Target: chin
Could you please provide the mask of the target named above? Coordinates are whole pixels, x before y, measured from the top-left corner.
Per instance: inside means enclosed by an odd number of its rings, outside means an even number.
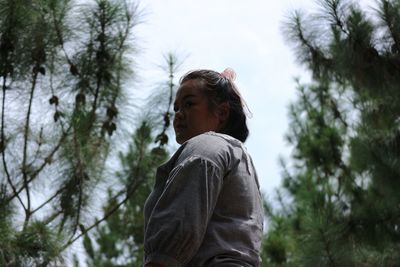
[[[175,131],[175,139],[178,144],[182,144],[183,143],[189,139],[186,134],[183,134],[185,133],[179,131]]]
[[[177,135],[176,134],[176,138],[175,139],[178,144],[180,144],[184,143],[187,139],[181,137]]]

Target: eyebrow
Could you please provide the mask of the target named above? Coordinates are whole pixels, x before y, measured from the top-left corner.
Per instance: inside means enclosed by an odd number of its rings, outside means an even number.
[[[188,99],[189,98],[197,97],[197,95],[191,94],[187,94],[189,95],[185,95],[182,99],[182,101],[184,101]],[[176,103],[176,99],[173,104],[175,107]]]
[[[191,94],[187,95],[185,95],[182,99],[182,100],[186,100],[187,98],[196,97],[197,97],[197,95]]]

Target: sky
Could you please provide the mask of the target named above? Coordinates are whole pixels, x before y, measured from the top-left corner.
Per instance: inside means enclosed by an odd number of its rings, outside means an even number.
[[[316,3],[312,0],[276,0],[272,1],[258,0],[241,1],[237,0],[152,0],[150,1],[141,1],[139,7],[142,13],[142,22],[135,29],[137,42],[141,48],[137,57],[141,79],[138,83],[145,88],[151,88],[154,83],[160,80],[160,73],[154,68],[162,62],[162,56],[172,51],[184,61],[177,76],[181,76],[189,70],[203,68],[221,72],[228,67],[234,69],[237,75],[236,82],[253,115],[249,120],[250,136],[245,144],[252,157],[257,170],[262,190],[265,195],[270,196],[281,183],[281,168],[278,162],[280,156],[288,161],[291,149],[283,137],[288,130],[288,105],[296,99],[296,76],[303,82],[310,78],[305,68],[296,63],[294,51],[283,35],[282,24],[293,9],[307,10]]]

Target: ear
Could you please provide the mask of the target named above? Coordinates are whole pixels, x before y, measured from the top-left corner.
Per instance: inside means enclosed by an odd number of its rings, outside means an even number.
[[[226,102],[219,104],[217,111],[217,114],[221,124],[224,125],[228,119],[229,118],[230,108],[229,102]]]

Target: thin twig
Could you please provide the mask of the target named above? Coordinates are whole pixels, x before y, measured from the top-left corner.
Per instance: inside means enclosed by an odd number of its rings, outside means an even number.
[[[58,143],[44,160],[41,166],[34,171],[30,176],[30,177],[27,181],[28,184],[32,182],[45,167],[49,164],[51,164],[53,156],[57,152],[67,135],[71,126],[66,130],[68,131],[64,132],[60,139]],[[14,194],[7,199],[8,202],[12,200],[15,197],[19,197],[20,192],[24,189],[24,186],[22,186],[22,187],[14,192]]]
[[[139,179],[136,184],[133,186],[131,188],[127,193],[125,198],[117,204],[111,209],[100,219],[87,228],[77,236],[74,238],[70,240],[61,248],[60,252],[64,250],[81,237],[88,233],[91,230],[107,219],[120,208],[123,204],[127,202],[131,196],[136,190],[140,185],[143,180],[144,179]]]
[[[345,25],[343,21],[341,20],[338,8],[339,9],[341,5],[341,1],[339,0],[330,0],[332,1],[327,1],[327,5],[330,10],[331,8],[331,12],[330,13],[333,19],[333,21],[345,35],[349,36],[349,32],[345,29]],[[328,11],[329,13],[329,10]]]
[[[45,201],[35,209],[31,211],[31,215],[38,211],[48,204],[60,194],[64,191],[66,187],[63,187],[58,190],[57,190],[55,194]]]
[[[2,155],[2,160],[5,173],[7,177],[7,180],[12,189],[14,194],[17,198],[24,210],[27,212],[27,208],[26,208],[15,187],[11,179],[11,177],[9,173],[7,163],[5,157],[5,145],[6,147],[5,138],[4,127],[5,117],[4,119],[5,113],[5,108],[6,88],[6,83],[7,75],[4,75],[3,78],[2,92],[3,92],[2,99],[2,103],[1,124],[1,138],[0,143],[1,141],[1,146],[0,151]]]
[[[62,214],[62,211],[58,210],[60,211],[57,211],[53,214],[48,217],[47,219],[43,220],[43,223],[46,225],[53,221],[56,218],[61,214]]]
[[[331,266],[337,266],[335,265],[335,261],[334,259],[330,248],[330,244],[328,240],[326,240],[326,237],[324,232],[321,228],[320,231],[319,231],[322,236],[323,241],[324,245],[324,248],[327,254],[327,256]]]
[[[27,201],[27,208],[25,212],[26,216],[25,217],[25,226],[29,220],[30,216],[30,211],[31,203],[29,185],[27,181],[28,181],[27,163],[27,151],[29,135],[30,124],[30,120],[33,98],[35,89],[38,75],[38,71],[39,67],[37,63],[33,71],[32,82],[27,113],[25,125],[24,136],[23,158],[22,165],[22,171],[23,177],[24,187],[26,191]]]
[[[79,186],[78,191],[79,189],[78,196],[78,207],[76,219],[76,223],[75,223],[73,232],[72,233],[71,238],[74,236],[77,230],[79,224],[81,208],[82,204],[82,197],[83,193],[82,190],[84,177],[84,173],[83,171],[84,167],[82,163],[83,161],[80,151],[79,143],[77,139],[77,134],[75,130],[74,137],[74,141],[75,149],[78,161],[77,166],[78,164],[77,168],[79,172],[79,176],[74,175],[74,179],[78,178],[79,180],[80,178],[78,185]]]

